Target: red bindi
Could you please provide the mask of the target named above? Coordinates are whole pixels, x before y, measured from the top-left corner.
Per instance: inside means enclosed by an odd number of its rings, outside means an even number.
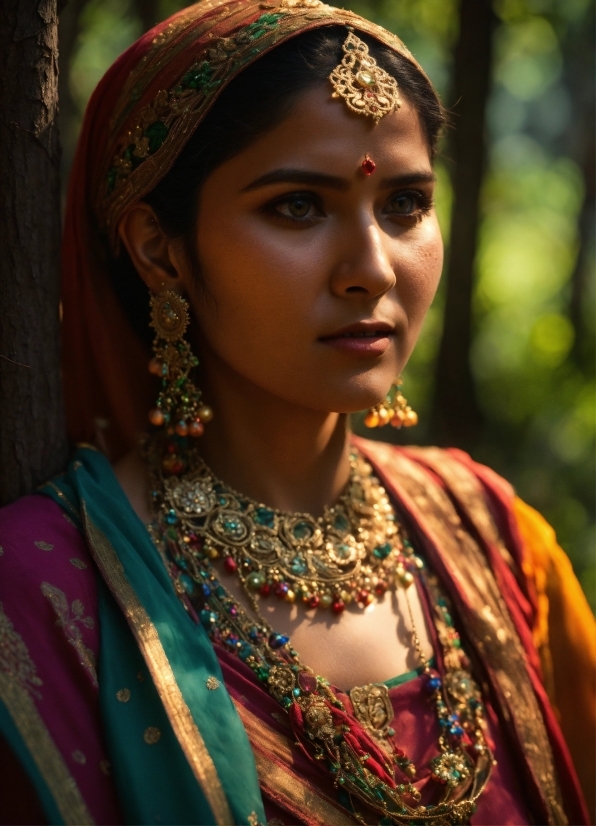
[[[368,154],[366,154],[362,162],[361,167],[365,175],[369,176],[372,175],[376,168],[376,164]]]

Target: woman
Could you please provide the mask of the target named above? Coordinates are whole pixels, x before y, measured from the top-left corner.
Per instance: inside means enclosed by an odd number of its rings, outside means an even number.
[[[561,647],[575,680],[556,701],[577,768],[588,768],[592,709],[588,671],[593,653],[585,600],[547,526],[492,473],[456,451],[399,449],[350,437],[347,414],[369,407],[368,424],[412,425],[416,418],[398,387],[386,392],[407,361],[441,276],[442,246],[433,206],[432,157],[444,116],[431,84],[399,39],[356,15],[310,0],[210,0],[184,10],[134,44],[106,74],[88,107],[69,194],[64,246],[65,379],[71,434],[81,445],[67,473],[2,512],[0,725],[7,761],[4,822],[111,823],[587,823],[587,812],[552,699],[560,687]],[[560,619],[548,648],[548,600]],[[148,410],[152,432],[136,447]]]

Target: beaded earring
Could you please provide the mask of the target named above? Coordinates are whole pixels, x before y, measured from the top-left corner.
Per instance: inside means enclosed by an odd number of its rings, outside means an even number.
[[[396,428],[415,426],[418,422],[418,415],[409,405],[401,390],[403,384],[401,376],[394,381],[388,394],[383,401],[368,411],[364,419],[364,424],[369,428],[381,427],[390,424]],[[392,391],[395,387],[395,393],[392,399]]]
[[[190,377],[190,371],[200,363],[184,337],[189,321],[189,305],[185,299],[171,289],[150,297],[151,325],[155,331],[153,345],[154,355],[149,364],[149,371],[161,379],[161,387],[156,405],[149,413],[149,421],[156,427],[164,427],[180,436],[200,437],[204,431],[204,424],[212,419],[212,409],[201,403],[201,393]]]

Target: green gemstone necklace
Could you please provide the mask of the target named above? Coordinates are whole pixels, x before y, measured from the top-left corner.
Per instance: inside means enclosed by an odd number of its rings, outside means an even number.
[[[156,520],[150,530],[185,608],[205,629],[214,643],[237,655],[254,673],[258,681],[285,710],[297,741],[319,766],[328,770],[343,803],[358,823],[366,823],[356,804],[361,803],[381,816],[380,824],[431,823],[442,826],[468,823],[489,780],[494,759],[485,735],[484,711],[480,691],[469,670],[470,665],[452,621],[449,603],[398,525],[388,497],[366,461],[356,453],[352,456],[350,481],[342,498],[318,520],[304,514],[283,514],[252,501],[225,486],[181,440],[173,449],[183,451],[187,474],[176,478],[162,475],[163,443],[148,443],[147,456],[152,479]],[[326,680],[302,663],[289,638],[275,632],[258,611],[257,593],[268,594],[273,583],[278,596],[286,600],[292,584],[292,602],[299,596],[308,606],[319,607],[309,601],[323,593],[344,606],[347,599],[336,589],[348,583],[350,598],[357,588],[370,594],[380,580],[385,584],[392,573],[394,584],[404,589],[413,630],[413,640],[423,668],[424,685],[438,722],[437,754],[429,761],[430,777],[442,791],[435,805],[420,805],[420,794],[413,783],[418,777],[417,767],[399,747],[386,685],[374,684],[350,690],[351,711]],[[426,659],[419,640],[407,592],[418,575],[433,607],[433,618],[442,652],[443,675],[433,669]],[[228,575],[238,574],[252,600],[256,619],[251,618],[226,590],[213,563],[221,556]],[[312,567],[319,577],[294,573],[286,560],[309,559],[307,537],[325,557],[325,565]],[[347,577],[335,554],[339,542],[356,549]],[[340,515],[349,525],[359,511],[361,532],[350,541]],[[276,533],[284,535],[279,548],[271,549]],[[253,574],[264,575],[251,586],[246,581]],[[360,605],[368,603],[356,593]],[[261,542],[268,541],[268,554]]]
[[[231,489],[216,478],[197,454],[189,459],[189,467],[183,478],[163,477],[162,502],[166,520],[174,524],[182,519],[189,532],[202,539],[205,553],[212,558],[222,557],[227,572],[237,572],[252,603],[271,592],[289,602],[301,601],[308,609],[330,608],[338,614],[352,601],[364,608],[391,586],[396,575],[409,584],[413,575],[405,567],[408,542],[403,536],[385,490],[372,473],[370,465],[356,452],[350,456],[350,478],[342,497],[317,520],[308,514],[289,514],[265,506]]]

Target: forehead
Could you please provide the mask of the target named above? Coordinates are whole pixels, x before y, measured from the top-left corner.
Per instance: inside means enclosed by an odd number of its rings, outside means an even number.
[[[309,90],[301,95],[285,118],[226,164],[234,175],[253,177],[265,167],[288,166],[294,167],[303,165],[327,172],[333,169],[335,174],[346,174],[353,169],[354,162],[367,153],[378,163],[389,164],[398,171],[412,167],[418,170],[431,169],[429,150],[417,111],[407,100],[403,100],[401,108],[386,116],[376,125],[371,118],[351,112],[341,99],[332,99],[332,86],[323,84]]]

